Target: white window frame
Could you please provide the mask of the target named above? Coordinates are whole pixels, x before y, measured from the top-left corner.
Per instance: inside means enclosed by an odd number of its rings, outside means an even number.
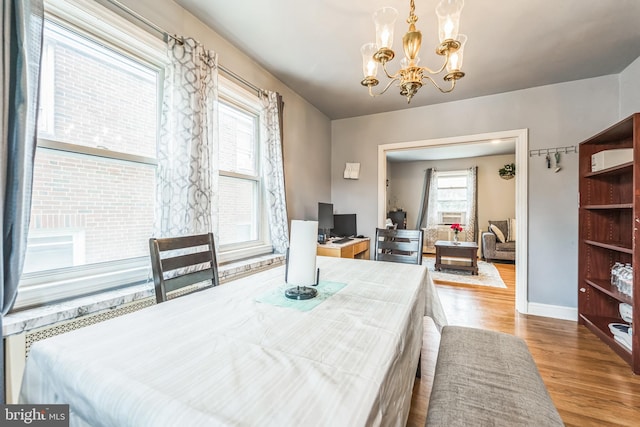
[[[271,242],[266,209],[265,190],[263,175],[263,148],[261,126],[261,114],[264,108],[256,93],[250,92],[223,76],[219,76],[219,101],[244,111],[256,117],[255,123],[257,175],[242,174],[221,170],[217,171],[219,176],[251,180],[258,183],[258,191],[256,204],[258,211],[258,239],[253,241],[223,245],[219,246],[220,252],[218,256],[220,262],[229,262],[244,258],[272,253],[273,249]],[[222,227],[223,223],[217,226]]]
[[[463,225],[467,225],[467,211],[442,211],[438,210],[438,225],[442,226],[445,225],[449,225],[454,224],[443,220],[448,216],[452,216],[458,214],[460,215],[460,220],[455,222]],[[463,187],[445,187],[448,189],[464,189],[468,192],[469,179],[468,178],[468,171],[464,169],[459,170],[443,171],[438,171],[438,175],[436,179],[444,177],[464,176],[468,184]],[[438,181],[436,187],[438,191],[441,188]],[[439,205],[440,200],[438,199],[436,193],[436,203]],[[466,200],[467,206],[470,200]]]
[[[55,92],[54,82],[55,78],[54,73],[55,68],[53,46],[48,45],[42,50],[41,71],[41,75],[51,78],[47,83],[41,81],[38,118],[38,131],[46,135],[52,135],[54,126],[54,107]]]
[[[94,2],[89,0],[45,0],[45,19],[69,28],[95,41],[157,69],[159,73],[158,84],[158,101],[157,105],[158,129],[162,103],[162,71],[166,62],[165,45],[161,40]],[[148,282],[150,278],[149,256],[128,259],[25,274],[21,277],[18,295],[13,309],[42,305],[50,302],[140,283]],[[119,161],[156,165],[156,159],[103,149],[84,146],[39,138],[37,143],[38,149],[52,149],[85,155],[98,156]]]

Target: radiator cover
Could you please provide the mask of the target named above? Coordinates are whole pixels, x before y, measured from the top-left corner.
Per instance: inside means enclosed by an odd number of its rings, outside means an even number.
[[[110,319],[134,312],[152,305],[156,304],[155,297],[149,297],[144,299],[103,311],[59,322],[19,334],[9,336],[5,338],[5,356],[6,370],[5,385],[7,404],[17,404],[25,364],[32,345],[41,340],[78,329]]]

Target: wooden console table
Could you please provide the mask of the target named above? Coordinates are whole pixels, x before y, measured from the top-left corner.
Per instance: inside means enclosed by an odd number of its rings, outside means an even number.
[[[370,238],[355,238],[347,243],[340,244],[329,242],[325,244],[318,244],[317,249],[317,255],[333,257],[345,258],[370,259]]]
[[[473,275],[478,275],[477,257],[478,245],[474,242],[456,242],[439,240],[435,242],[436,256],[435,268],[438,272],[444,268],[471,271]],[[471,262],[469,265],[445,264],[442,263],[442,256],[446,256],[467,259]]]

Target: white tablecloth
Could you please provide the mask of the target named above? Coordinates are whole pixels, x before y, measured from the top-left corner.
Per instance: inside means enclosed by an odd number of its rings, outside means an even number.
[[[113,426],[214,426],[218,425],[323,426],[405,425],[409,410],[422,336],[423,315],[430,315],[440,327],[446,321],[437,294],[424,266],[318,257],[321,280],[345,283],[345,287],[311,310],[305,312],[258,302],[256,297],[284,283],[284,267],[279,267],[49,339],[34,344],[27,361],[21,394],[21,403],[70,403],[72,425]]]

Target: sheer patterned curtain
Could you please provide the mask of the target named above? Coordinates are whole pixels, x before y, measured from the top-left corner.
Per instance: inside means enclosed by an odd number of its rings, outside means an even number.
[[[272,243],[275,253],[285,253],[289,245],[288,234],[288,224],[286,202],[283,159],[282,129],[284,104],[281,95],[274,92],[268,91],[263,93],[262,101],[264,106],[263,117],[261,121],[262,129],[261,129],[263,145],[264,161],[263,173],[266,192],[266,201],[268,209],[268,218]]]
[[[191,38],[170,38],[167,43],[168,64],[165,69],[165,76],[160,135],[158,149],[156,204],[158,211],[156,217],[156,234],[163,237],[208,233],[213,230],[217,243],[217,176],[217,160],[213,153],[217,153],[216,127],[217,123],[218,77],[217,53],[204,49],[200,43]]]
[[[2,22],[2,67],[0,71],[0,213],[2,220],[2,237],[0,274],[2,281],[0,292],[0,330],[2,330],[2,318],[10,311],[14,304],[25,257],[30,216],[34,158],[36,146],[36,132],[39,82],[43,24],[44,20],[42,0],[4,0],[0,14]],[[0,400],[5,403],[4,376],[4,344],[0,349]]]
[[[477,211],[477,166],[467,169],[467,194],[466,198],[467,202],[467,210],[466,214],[467,222],[466,226],[462,233],[464,233],[464,241],[478,242],[478,229],[477,224],[478,220]]]
[[[436,169],[432,169],[429,191],[426,223],[425,240],[425,244],[427,251],[431,252],[435,251],[435,243],[438,239],[438,229],[439,225],[438,210],[438,205],[437,201],[438,195],[438,179],[439,173]]]

